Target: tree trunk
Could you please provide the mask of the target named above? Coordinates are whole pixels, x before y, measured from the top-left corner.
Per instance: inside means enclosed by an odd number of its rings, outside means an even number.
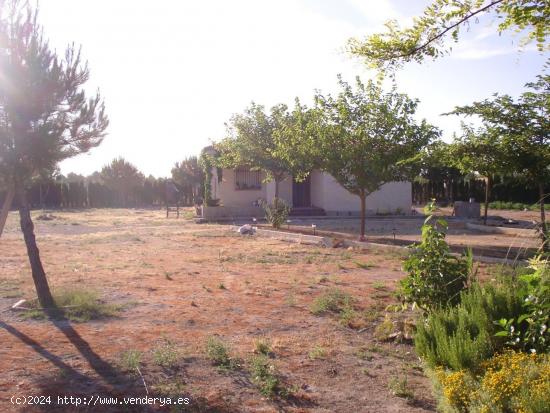
[[[7,191],[6,193],[6,197],[3,204],[2,209],[0,213],[0,237],[2,234],[4,229],[8,214],[12,204],[15,192],[13,186],[10,186]]]
[[[32,272],[32,275],[36,290],[38,299],[43,309],[50,309],[54,307],[54,301],[48,283],[47,278],[40,259],[39,250],[37,246],[34,231],[34,226],[31,217],[29,208],[24,189],[18,188],[19,213],[20,217],[20,225],[23,233]]]
[[[548,235],[548,227],[546,223],[545,210],[545,202],[544,183],[539,182],[539,203],[540,207],[541,227],[543,245],[542,246],[542,250],[546,252],[550,251],[550,241]]]
[[[490,193],[492,184],[492,178],[489,174],[486,179],[485,192],[484,212],[483,223],[485,225],[487,225],[488,207],[490,197]]]
[[[366,241],[365,233],[366,215],[366,195],[364,191],[361,191],[359,197],[360,195],[361,203],[361,220],[360,237],[359,241]]]

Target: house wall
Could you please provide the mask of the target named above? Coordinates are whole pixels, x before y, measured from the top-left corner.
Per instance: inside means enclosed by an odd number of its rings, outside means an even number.
[[[292,206],[292,178],[288,178],[283,181],[279,183],[279,199],[283,200],[290,206]],[[275,181],[271,181],[266,184],[266,194],[265,199],[270,203],[272,202],[275,196]]]
[[[319,171],[314,170],[310,175],[311,201],[312,206],[317,207],[324,208],[321,206],[325,204],[324,197],[324,176],[326,175]]]
[[[356,214],[360,212],[360,198],[356,195],[352,194],[339,184],[330,174],[317,172],[318,175],[312,174],[312,203],[324,209],[328,215]],[[367,213],[371,214],[380,213],[394,212],[398,209],[405,213],[409,213],[412,206],[412,184],[409,182],[392,182],[382,186],[382,188],[367,197],[366,202]]]
[[[235,175],[235,170],[231,169],[223,169],[221,183],[218,179],[217,171],[214,167],[211,184],[212,190],[212,198],[217,199],[221,199],[222,205],[233,207],[249,207],[259,198],[266,199],[266,184],[262,184],[262,188],[259,190],[242,190],[236,189]]]
[[[314,170],[311,175],[311,202],[313,206],[323,208],[328,215],[357,215],[360,211],[360,201],[359,197],[349,192],[344,188],[329,174]],[[272,203],[275,193],[275,185],[273,181],[262,185],[261,190],[237,190],[235,183],[235,170],[225,168],[222,173],[222,181],[218,182],[217,170],[213,170],[212,183],[212,197],[221,199],[223,205],[230,207],[250,207],[259,197]],[[394,212],[398,209],[404,213],[410,213],[412,205],[412,184],[408,182],[392,182],[385,185],[379,190],[368,196],[366,201],[367,213],[372,214]],[[288,178],[279,184],[279,197],[292,206],[292,179]]]

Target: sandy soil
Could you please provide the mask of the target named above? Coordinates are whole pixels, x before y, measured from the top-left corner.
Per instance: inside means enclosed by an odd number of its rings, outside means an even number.
[[[189,411],[244,412],[416,412],[436,411],[428,381],[423,375],[411,344],[376,341],[373,328],[383,320],[385,306],[393,301],[391,291],[402,275],[400,258],[392,254],[324,248],[294,244],[258,237],[242,237],[218,225],[198,225],[187,219],[164,218],[163,211],[137,210],[92,210],[81,212],[54,212],[55,220],[35,221],[38,242],[51,285],[56,290],[67,288],[93,289],[107,302],[127,305],[118,317],[85,323],[24,320],[8,309],[17,299],[34,297],[29,265],[15,213],[10,215],[6,231],[0,241],[0,412],[64,411],[170,411],[165,408],[79,407],[15,406],[10,403],[11,396],[68,395],[145,395],[141,378],[124,373],[120,367],[122,351],[133,349],[143,352],[141,370],[151,394],[179,394],[192,398]],[[267,337],[272,342],[272,361],[291,393],[291,397],[268,399],[260,394],[246,368],[254,349],[254,340]],[[354,328],[343,326],[334,316],[314,316],[310,311],[311,302],[331,288],[338,288],[351,294],[360,319]],[[233,356],[243,359],[243,368],[223,373],[207,359],[204,348],[207,337],[217,335],[231,347]],[[155,364],[153,353],[166,339],[175,344],[182,358],[174,365],[166,369]],[[405,379],[414,396],[408,399],[393,395],[388,384],[393,379]]]

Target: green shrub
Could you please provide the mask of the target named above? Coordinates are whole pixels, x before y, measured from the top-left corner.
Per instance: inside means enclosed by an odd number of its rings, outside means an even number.
[[[207,339],[206,346],[206,354],[209,359],[213,362],[213,364],[223,370],[231,370],[235,369],[239,366],[238,361],[230,357],[230,352],[229,348],[219,337],[212,336]]]
[[[522,310],[522,297],[518,294],[512,282],[504,282],[494,286],[489,285],[485,286],[474,284],[469,290],[462,293],[460,303],[454,307],[445,307],[436,309],[429,314],[426,319],[418,322],[415,337],[415,344],[417,352],[427,363],[431,367],[441,366],[455,370],[468,369],[474,370],[482,361],[490,357],[505,346],[505,340],[501,337],[494,336],[497,329],[493,322],[502,318],[515,318]]]
[[[320,315],[328,312],[339,313],[343,311],[348,308],[352,308],[352,297],[348,294],[338,289],[334,288],[328,291],[316,299],[314,301],[310,308],[311,312],[315,315]]]
[[[269,339],[265,338],[260,338],[256,340],[255,339],[254,345],[255,343],[255,352],[258,354],[269,355],[271,352],[271,343]]]
[[[166,339],[156,347],[153,351],[153,358],[156,364],[162,367],[168,368],[172,368],[177,364],[180,359],[180,353],[177,348],[174,342]]]
[[[394,325],[389,315],[387,313],[384,320],[379,324],[375,327],[374,335],[377,340],[382,341],[389,340],[391,335],[394,331]]]
[[[393,395],[403,398],[410,399],[414,398],[414,393],[409,385],[408,380],[406,376],[402,377],[392,377],[388,383],[388,387]]]
[[[290,208],[287,203],[280,199],[276,199],[270,204],[265,201],[261,201],[261,205],[264,210],[267,222],[271,224],[275,228],[280,228],[286,221],[290,212]]]
[[[328,353],[327,352],[326,348],[322,347],[322,346],[318,344],[308,353],[308,357],[313,360],[326,358]]]
[[[134,373],[138,371],[141,362],[141,358],[142,354],[139,350],[130,350],[124,351],[121,355],[120,360],[120,364],[122,368],[130,372]]]
[[[252,378],[252,380],[257,386],[263,396],[271,398],[277,395],[280,396],[285,397],[288,391],[282,384],[278,376],[278,373],[275,367],[267,356],[262,354],[252,357],[250,364],[250,371]]]
[[[460,298],[460,292],[467,287],[472,267],[472,256],[470,251],[465,257],[456,257],[451,254],[445,239],[447,227],[447,222],[441,218],[433,222],[433,215],[428,215],[422,227],[422,243],[413,245],[414,251],[404,262],[404,269],[408,272],[408,276],[401,281],[398,294],[404,302],[420,308],[427,312],[446,305],[454,305],[458,303]],[[433,203],[427,208],[428,212],[433,211]]]
[[[504,316],[495,322],[500,330],[496,335],[507,338],[507,345],[525,351],[535,351],[541,353],[548,352],[550,348],[550,331],[548,327],[550,320],[550,261],[539,256],[530,261],[530,268],[533,273],[520,275],[514,286],[515,293],[521,298],[522,309],[518,317],[508,318]]]

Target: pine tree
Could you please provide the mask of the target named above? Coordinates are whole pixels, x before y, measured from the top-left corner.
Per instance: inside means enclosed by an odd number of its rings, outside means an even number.
[[[37,245],[26,192],[32,180],[48,171],[54,170],[60,161],[87,151],[100,144],[105,135],[108,122],[102,99],[98,92],[89,99],[82,88],[89,78],[89,71],[86,63],[82,61],[80,51],[72,45],[67,48],[62,59],[49,45],[37,20],[38,13],[25,2],[17,0],[2,0],[0,4],[0,102],[1,137],[0,142],[0,172],[7,187],[13,187],[19,205],[20,225],[23,232],[39,302],[43,308],[52,308],[54,304]]]

